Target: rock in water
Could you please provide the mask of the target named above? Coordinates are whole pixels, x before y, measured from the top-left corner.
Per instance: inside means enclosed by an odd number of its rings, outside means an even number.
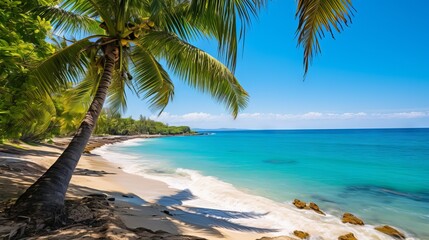
[[[383,226],[381,226],[374,228],[377,230],[388,235],[393,237],[397,239],[405,239],[405,235],[397,230],[387,225]]]
[[[301,231],[295,230],[293,233],[294,235],[301,239],[308,239],[310,235],[308,233]]]
[[[344,213],[342,220],[343,223],[348,223],[356,225],[364,225],[364,222],[362,220],[350,213]]]
[[[338,240],[357,240],[357,239],[354,235],[353,233],[349,233],[338,237]]]
[[[318,205],[312,202],[310,202],[309,205],[310,208],[316,212],[320,214],[325,215],[325,213],[321,211]]]
[[[294,199],[293,205],[294,204],[298,209],[302,209],[306,208],[306,203],[298,199]]]

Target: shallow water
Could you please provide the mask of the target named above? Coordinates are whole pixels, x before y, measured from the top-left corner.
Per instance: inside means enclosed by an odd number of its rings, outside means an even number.
[[[108,151],[134,156],[128,160],[128,171],[149,174],[180,189],[189,189],[198,197],[206,195],[207,199],[219,197],[231,184],[242,192],[253,195],[264,196],[278,203],[290,202],[295,198],[316,202],[321,208],[334,216],[341,216],[345,210],[363,218],[366,223],[375,225],[388,224],[404,230],[412,236],[422,239],[429,239],[429,129],[374,129],[370,130],[300,130],[268,131],[230,131],[201,136],[159,138],[109,146]],[[193,181],[178,180],[177,176],[186,176]],[[226,199],[224,192],[222,198]]]

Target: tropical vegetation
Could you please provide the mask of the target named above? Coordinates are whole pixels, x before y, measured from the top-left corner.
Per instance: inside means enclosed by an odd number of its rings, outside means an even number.
[[[143,116],[140,116],[138,120],[134,120],[134,119],[130,117],[126,118],[122,118],[120,113],[108,111],[103,111],[99,118],[95,129],[93,134],[100,135],[136,135],[147,134],[158,135],[177,135],[190,134],[195,133],[191,131],[190,126],[169,126],[161,122],[155,121],[150,119]]]
[[[268,0],[187,0],[62,0],[58,2],[53,0],[31,0],[24,2],[8,0],[0,4],[0,32],[0,93],[0,135],[11,137],[43,138],[45,132],[59,133],[77,129],[72,141],[55,163],[17,200],[11,212],[17,215],[37,215],[47,220],[58,220],[62,213],[65,195],[73,172],[88,140],[93,132],[101,134],[107,133],[122,134],[151,132],[152,128],[171,133],[170,129],[143,118],[138,120],[124,119],[115,114],[127,108],[125,89],[145,99],[154,111],[162,112],[174,95],[174,86],[170,74],[174,75],[192,87],[207,93],[226,106],[234,117],[247,105],[248,95],[234,75],[239,43],[244,37],[248,26]],[[298,42],[304,49],[304,72],[306,73],[313,57],[320,52],[319,42],[326,32],[340,31],[349,22],[353,7],[350,0],[299,0],[296,15],[299,21],[297,30]],[[201,38],[213,40],[218,46],[219,60],[191,44]],[[101,111],[106,100],[112,114]],[[171,129],[171,132],[189,131],[189,128]],[[48,37],[54,40],[45,41]]]
[[[0,138],[15,138],[30,139],[36,136],[41,136],[49,126],[51,118],[55,111],[55,107],[51,99],[45,95],[36,97],[32,94],[37,87],[31,81],[29,75],[30,68],[35,62],[40,61],[54,53],[55,49],[53,45],[45,41],[45,40],[51,29],[51,25],[47,20],[40,17],[24,14],[30,10],[40,6],[49,5],[54,3],[54,1],[45,1],[41,4],[35,0],[21,1],[9,0],[0,2]]]

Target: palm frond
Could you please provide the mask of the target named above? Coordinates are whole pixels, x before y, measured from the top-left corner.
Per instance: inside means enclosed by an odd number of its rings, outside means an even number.
[[[93,0],[62,0],[61,3],[60,8],[65,9],[78,15],[82,15],[87,16],[94,19],[99,19],[100,21],[104,21],[108,33],[115,33],[116,27],[114,20],[115,19],[114,14],[117,9],[114,5],[115,1]]]
[[[150,0],[128,0],[127,3],[128,7],[127,12],[128,13],[130,17],[136,18],[137,16],[140,17],[146,17],[150,16],[149,9],[151,8],[149,7],[152,1]]]
[[[193,23],[203,26],[205,30],[213,34],[213,36],[219,41],[219,53],[226,61],[226,63],[234,72],[237,59],[238,43],[240,39],[244,41],[244,37],[248,26],[251,22],[253,17],[257,17],[258,12],[269,0],[218,0],[208,1],[192,0],[190,4],[189,10],[191,14]]]
[[[126,89],[126,79],[125,81],[123,74],[118,71],[114,71],[113,74],[112,79],[112,83],[108,91],[108,103],[109,109],[110,109],[115,112],[125,112],[127,107],[126,94],[125,87]]]
[[[81,108],[82,106],[86,109],[88,109],[91,102],[95,94],[99,84],[102,72],[102,70],[97,63],[92,63],[87,69],[85,77],[78,84],[71,88],[66,91],[65,101],[70,108]]]
[[[128,68],[130,56],[128,49],[127,50],[123,49],[121,52],[121,57],[119,61],[121,61],[121,67],[117,65],[114,71],[112,78],[112,83],[108,91],[108,103],[109,109],[115,112],[120,113],[124,113],[127,108],[126,91],[126,87],[132,90],[131,77],[130,73],[128,72]]]
[[[162,111],[173,97],[174,93],[174,87],[169,75],[151,53],[145,48],[140,46],[136,46],[133,51],[131,57],[134,64],[131,71],[136,75],[132,78],[137,88],[138,93],[144,93],[143,99],[148,99],[151,108],[153,109]]]
[[[190,44],[183,41],[175,35],[170,33],[159,31],[153,31],[143,37],[140,43],[156,56],[165,59],[169,68],[182,79],[186,81],[191,86],[204,92],[208,92],[217,100],[225,104],[235,118],[239,111],[247,105],[248,95],[246,91],[241,86],[231,71],[219,61],[205,52]]]
[[[189,2],[187,1],[180,2],[167,0],[160,0],[158,1],[152,1],[148,6],[148,12],[150,12],[150,19],[155,22],[157,26],[167,31],[172,32],[178,35],[183,39],[187,40],[194,39],[200,35],[198,30],[194,26],[190,24],[189,11]]]
[[[347,26],[351,19],[354,9],[351,0],[299,0],[296,15],[299,21],[297,30],[298,44],[304,47],[304,58],[303,62],[304,66],[305,74],[308,72],[308,68],[314,56],[321,51],[319,40],[324,37],[324,32],[327,31],[333,36],[333,31],[335,30],[339,32],[343,30],[343,26]]]
[[[34,76],[35,83],[39,91],[47,93],[58,91],[62,87],[66,87],[71,82],[77,83],[85,74],[89,62],[84,51],[87,48],[93,44],[87,37],[70,45],[65,48],[60,50],[42,62],[32,70],[31,75]]]
[[[47,6],[43,6],[38,8],[32,11],[41,17],[49,20],[54,28],[54,31],[58,32],[61,34],[67,33],[73,35],[77,33],[90,34],[99,34],[103,33],[102,29],[99,27],[100,23],[94,19],[85,15],[78,14],[58,7]]]

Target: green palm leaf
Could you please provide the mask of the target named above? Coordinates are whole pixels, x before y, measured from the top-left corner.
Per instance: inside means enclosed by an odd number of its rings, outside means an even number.
[[[109,33],[114,33],[116,29],[116,25],[114,21],[114,14],[118,8],[114,5],[117,1],[93,0],[62,0],[60,7],[61,8],[78,15],[82,15],[90,17],[94,19],[98,19],[104,21],[104,22]]]
[[[140,46],[136,46],[133,51],[131,56],[134,64],[132,71],[135,75],[133,80],[137,89],[137,93],[144,93],[146,94],[142,97],[149,100],[150,107],[154,109],[159,109],[161,114],[162,111],[173,97],[174,93],[174,87],[169,75],[162,66],[149,51],[145,48]]]
[[[89,67],[85,76],[81,81],[72,88],[67,90],[65,100],[66,98],[67,105],[71,108],[81,108],[82,106],[87,109],[95,94],[98,87],[101,76],[102,70],[96,63],[92,63]]]
[[[219,61],[214,58],[205,52],[190,44],[183,41],[175,35],[170,33],[160,31],[154,32],[148,34],[142,38],[140,43],[152,52],[156,56],[160,57],[166,60],[168,67],[182,79],[186,81],[189,85],[198,89],[204,92],[208,92],[217,100],[225,104],[235,118],[239,111],[247,105],[248,95],[246,91],[241,86],[231,71]]]
[[[60,50],[42,62],[32,71],[32,75],[36,77],[36,85],[41,90],[49,93],[57,91],[62,87],[66,87],[69,82],[78,82],[85,74],[86,70],[88,67],[88,60],[85,55],[84,50],[93,44],[86,38],[69,45],[65,48]]]
[[[153,1],[147,5],[148,12],[150,12],[150,20],[155,22],[158,27],[167,31],[175,33],[183,39],[189,40],[190,39],[195,39],[201,36],[200,31],[195,25],[191,24],[189,14],[189,1],[179,2],[168,0],[161,0],[159,1]]]
[[[349,22],[351,22],[352,11],[354,9],[350,0],[299,0],[296,15],[299,20],[297,31],[298,39],[298,45],[302,45],[304,48],[304,64],[305,74],[307,73],[309,65],[313,57],[321,51],[319,41],[324,35],[324,31],[328,31],[333,36],[333,29],[339,32],[343,29],[343,25],[347,26]]]
[[[131,75],[128,71],[128,68],[130,56],[127,50],[122,51],[122,56],[120,60],[122,62],[121,66],[117,66],[114,72],[112,78],[112,83],[108,91],[108,103],[109,109],[115,112],[125,112],[127,107],[126,94],[126,88],[127,86],[130,90],[134,90],[131,80]]]
[[[67,33],[73,35],[80,32],[84,34],[99,34],[103,33],[102,29],[99,27],[100,23],[94,19],[85,15],[78,14],[71,11],[67,11],[61,8],[55,7],[45,6],[37,8],[33,11],[40,16],[50,21],[54,28],[54,30],[60,33]]]
[[[208,1],[192,0],[189,9],[192,23],[201,26],[218,40],[219,44],[219,52],[221,56],[225,58],[227,65],[234,71],[237,59],[238,42],[241,38],[244,43],[244,38],[247,27],[251,22],[252,18],[257,16],[259,9],[266,5],[269,0],[216,0]]]
[[[126,87],[126,81],[122,75],[117,71],[115,71],[112,77],[112,83],[108,91],[108,103],[109,109],[110,109],[115,112],[125,112],[126,108],[127,108],[126,93],[125,89]]]

